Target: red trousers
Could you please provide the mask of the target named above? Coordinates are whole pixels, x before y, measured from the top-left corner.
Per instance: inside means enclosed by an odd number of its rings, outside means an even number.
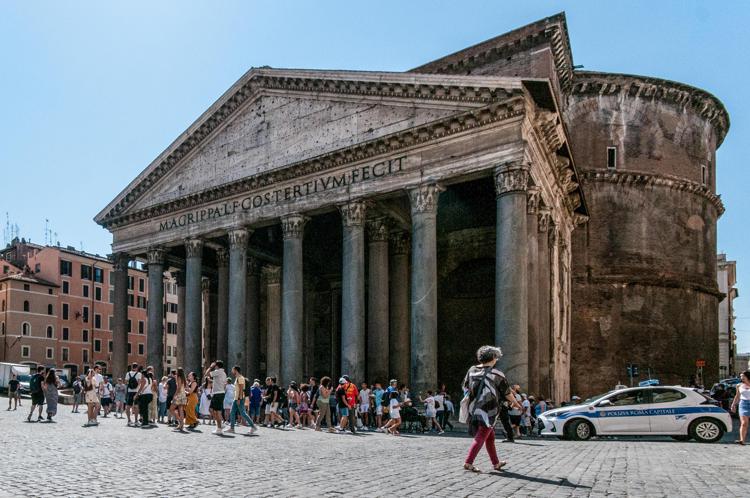
[[[475,435],[474,440],[469,450],[465,463],[471,465],[474,461],[477,455],[483,446],[485,446],[493,466],[498,464],[499,460],[496,453],[495,442],[494,427],[487,427],[480,424]]]

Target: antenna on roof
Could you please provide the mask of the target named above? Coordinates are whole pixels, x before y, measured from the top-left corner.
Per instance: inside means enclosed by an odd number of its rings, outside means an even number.
[[[44,228],[45,236],[45,246],[49,245],[50,232],[49,225],[49,219],[45,217],[45,230]]]

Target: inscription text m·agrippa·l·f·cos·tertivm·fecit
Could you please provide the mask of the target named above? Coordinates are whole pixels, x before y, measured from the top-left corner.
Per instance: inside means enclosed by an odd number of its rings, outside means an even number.
[[[368,181],[390,175],[396,174],[402,171],[406,155],[396,158],[351,169],[342,173],[330,174],[280,188],[272,188],[260,193],[249,195],[243,198],[225,202],[221,202],[170,218],[159,223],[159,231],[169,230],[234,214],[241,211],[248,211],[273,204],[286,202],[333,189]]]

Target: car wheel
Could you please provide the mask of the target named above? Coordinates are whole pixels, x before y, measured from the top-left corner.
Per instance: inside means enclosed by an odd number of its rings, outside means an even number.
[[[568,434],[570,438],[574,440],[581,441],[589,440],[594,434],[594,429],[592,425],[588,422],[584,420],[575,420],[570,423],[568,427]]]
[[[686,435],[678,435],[674,436],[669,436],[673,439],[677,441],[685,442],[690,440],[690,436]]]
[[[697,441],[708,443],[715,442],[721,439],[724,434],[724,430],[720,423],[713,419],[703,418],[693,422],[690,427],[690,436]]]

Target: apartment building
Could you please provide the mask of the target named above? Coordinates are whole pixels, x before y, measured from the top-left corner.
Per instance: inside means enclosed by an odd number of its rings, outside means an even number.
[[[719,304],[718,342],[719,346],[719,373],[721,378],[726,378],[740,371],[735,365],[736,345],[734,306],[734,300],[740,296],[736,287],[736,261],[727,260],[726,254],[719,254],[717,258],[717,280],[719,291],[726,295]]]

